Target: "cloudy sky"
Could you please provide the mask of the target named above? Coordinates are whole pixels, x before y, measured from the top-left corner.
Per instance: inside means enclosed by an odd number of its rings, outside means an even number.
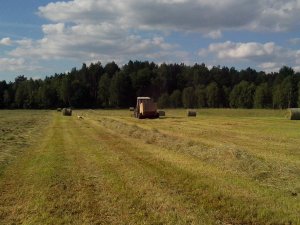
[[[74,67],[81,67],[83,62],[89,63],[100,60],[103,64],[113,60],[121,65],[131,60],[147,60],[159,63],[165,62],[169,63],[173,62],[191,64],[204,62],[207,66],[216,65],[234,66],[238,69],[252,67],[258,70],[271,71],[277,71],[283,64],[293,67],[296,71],[300,71],[300,0],[128,0],[71,0],[67,1],[41,0],[10,0],[1,2],[0,15],[0,79],[12,80],[18,75],[23,74],[29,77],[42,77],[69,70]]]

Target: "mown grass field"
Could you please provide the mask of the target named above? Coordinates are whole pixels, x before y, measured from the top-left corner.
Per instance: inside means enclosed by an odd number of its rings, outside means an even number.
[[[0,111],[0,224],[225,224],[300,224],[300,122],[287,120],[285,111],[261,110],[232,110],[210,109],[198,111],[197,118],[187,118],[184,110],[166,110],[167,117],[155,120],[139,120],[132,118],[128,110],[89,110],[75,111],[73,117],[63,117],[60,113],[52,111]],[[83,119],[78,119],[76,115],[83,115]]]

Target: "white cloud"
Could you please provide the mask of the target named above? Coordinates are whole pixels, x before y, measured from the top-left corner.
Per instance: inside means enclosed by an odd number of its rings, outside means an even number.
[[[161,51],[170,51],[177,46],[169,44],[160,36],[156,36],[148,38],[143,38],[139,35],[132,34],[126,30],[121,28],[117,29],[110,24],[92,24],[88,25],[82,24],[78,24],[68,27],[60,23],[58,24],[49,24],[43,26],[44,38],[37,41],[27,40],[18,41],[19,45],[17,48],[10,52],[10,55],[14,57],[27,57],[47,59],[58,59],[63,58],[76,59],[84,61],[98,60],[105,61],[115,60],[118,61],[125,61],[134,58],[143,58],[147,54],[157,53]]]
[[[264,69],[271,69],[277,66],[277,63],[273,62],[267,62],[260,64],[260,67]]]
[[[13,44],[12,40],[8,37],[0,39],[0,45],[9,46]]]
[[[273,72],[281,70],[279,69],[284,65],[282,65],[277,62],[264,62],[266,63],[262,63],[258,65],[260,69],[261,69],[266,72]]]
[[[254,58],[267,57],[271,57],[274,55],[275,51],[279,51],[280,49],[273,42],[269,42],[264,44],[254,42],[242,43],[236,43],[228,41],[227,42],[221,43],[210,44],[208,48],[209,52],[216,53],[219,59],[226,59],[230,58],[233,59]]]
[[[175,44],[170,44],[165,41],[164,35],[145,33],[145,35],[139,31],[136,31],[125,23],[124,8],[129,7],[123,1],[117,0],[112,2],[107,0],[73,0],[75,1],[50,3],[44,7],[39,7],[39,14],[53,22],[42,26],[42,30],[44,35],[42,39],[36,40],[27,39],[14,41],[18,46],[8,54],[11,57],[18,58],[23,57],[25,58],[49,60],[54,59],[69,59],[84,62],[99,60],[103,62],[114,60],[122,63],[132,59],[139,59],[156,60],[150,58],[154,55],[171,58],[177,55],[171,52],[179,47]]]
[[[292,38],[294,39],[290,39],[289,42],[289,43],[293,45],[297,45],[300,44],[300,38]]]
[[[279,68],[284,65],[288,65],[296,68],[296,67],[300,66],[300,62],[298,59],[300,55],[300,50],[294,50],[282,47],[277,45],[273,42],[264,43],[252,42],[246,42],[246,43],[226,41],[226,42],[210,44],[207,49],[199,49],[199,56],[210,56],[217,59],[219,63],[235,63],[246,62],[250,65],[255,65],[259,68],[269,72],[272,71],[278,71],[278,67]]]
[[[238,29],[279,31],[284,30],[292,30],[299,27],[299,22],[300,16],[299,12],[300,8],[300,0],[251,0],[222,0],[168,0],[146,0],[142,1],[138,0],[116,0],[112,1],[104,0],[75,0],[52,3],[39,8],[39,14],[44,17],[54,22],[69,22],[95,24],[106,22],[133,29],[167,30],[192,31],[210,32],[215,30]]]
[[[56,24],[50,24],[44,25],[43,24],[42,29],[45,35],[50,34],[51,35],[55,34],[53,35],[59,34],[63,34],[65,29],[65,27],[64,23],[58,23]]]
[[[25,61],[24,59],[20,58],[19,59],[13,58],[0,58],[0,65],[6,67],[10,68],[12,66],[16,66],[18,67],[24,65]]]
[[[28,62],[23,58],[1,58],[0,56],[0,63],[1,71],[9,71],[16,72],[33,71],[41,68]]]
[[[299,29],[299,22],[300,16],[299,12],[300,8],[300,0],[262,0],[261,3],[261,8],[258,19],[253,21],[252,24],[253,28],[259,30],[283,31],[291,30],[295,30]]]
[[[157,62],[164,61],[175,61],[180,62],[191,61],[191,53],[187,53],[178,45],[168,43],[166,36],[176,32],[188,33],[193,32],[199,33],[203,36],[214,39],[221,38],[224,31],[235,31],[239,30],[256,31],[270,31],[275,32],[287,30],[296,30],[300,27],[298,22],[300,18],[300,0],[196,0],[116,0],[112,1],[106,0],[67,0],[50,3],[40,8],[38,14],[51,22],[42,26],[43,37],[38,40],[25,39],[12,41],[18,46],[7,55],[15,59],[24,58],[28,61],[33,60],[69,59],[84,62],[99,60],[103,62],[114,60],[121,63],[126,62],[130,59],[153,60]],[[251,42],[245,43],[226,42],[212,44],[207,48],[200,51],[202,58],[212,54],[222,61],[238,61],[242,60],[254,62],[263,68],[269,62],[284,60],[298,64],[295,60],[295,51],[284,49],[273,42],[263,43]],[[13,43],[10,39],[2,39],[0,43]]]
[[[33,40],[29,39],[23,39],[15,41],[17,44],[23,47],[29,47],[33,45]]]
[[[51,3],[39,8],[39,15],[51,21],[52,24],[43,25],[44,38],[27,47],[21,46],[10,53],[16,57],[23,57],[29,53],[32,57],[40,57],[45,59],[56,58],[66,58],[80,59],[85,62],[96,58],[102,61],[109,60],[117,60],[125,61],[132,58],[144,59],[151,56],[158,61],[172,57],[181,61],[189,60],[185,58],[175,58],[186,54],[172,55],[172,51],[182,51],[178,46],[167,43],[164,38],[166,32],[200,32],[203,36],[214,39],[222,38],[222,31],[231,30],[244,30],[257,31],[261,30],[274,31],[293,29],[298,26],[298,21],[300,17],[297,12],[300,8],[299,0],[290,0],[286,1],[280,0],[222,0],[146,0],[142,1],[136,0],[116,0],[112,1],[104,0],[74,0]],[[278,50],[274,43],[270,42],[263,45],[256,43],[225,43],[231,48],[227,51],[226,45],[224,51],[219,50],[217,54],[218,58],[256,58],[269,56],[269,61],[273,56],[273,52]],[[213,52],[213,47],[223,47],[211,45],[209,50]],[[149,35],[151,31],[156,32],[156,36]],[[206,51],[201,54],[205,55]]]
[[[202,57],[206,57],[209,53],[208,49],[203,49],[205,48],[201,49],[198,51],[198,56]]]
[[[214,39],[218,39],[222,37],[222,32],[219,30],[215,30],[217,31],[211,31],[206,34],[204,34],[205,37]]]

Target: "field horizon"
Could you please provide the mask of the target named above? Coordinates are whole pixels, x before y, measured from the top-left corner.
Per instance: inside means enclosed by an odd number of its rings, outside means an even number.
[[[73,116],[65,117],[59,112],[52,110],[0,110],[0,224],[216,224],[220,225],[239,224],[300,224],[300,156],[299,121],[288,120],[286,110],[250,109],[197,109],[197,118],[187,118],[185,109],[165,109],[166,117],[140,120],[133,118],[128,110],[86,110],[73,110]]]

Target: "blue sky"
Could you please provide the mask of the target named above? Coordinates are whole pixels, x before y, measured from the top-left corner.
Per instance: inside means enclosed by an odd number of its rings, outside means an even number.
[[[53,74],[67,71],[74,67],[81,67],[82,63],[100,61],[104,64],[113,60],[120,65],[124,64],[131,60],[147,60],[156,62],[179,63],[183,62],[187,64],[204,63],[209,66],[218,65],[242,69],[248,66],[269,72],[278,70],[282,65],[292,66],[296,71],[300,71],[300,0],[194,0],[88,0],[53,1],[49,0],[29,0],[23,1],[11,0],[1,2],[0,15],[0,80],[12,80],[19,75],[36,78],[42,78]]]

